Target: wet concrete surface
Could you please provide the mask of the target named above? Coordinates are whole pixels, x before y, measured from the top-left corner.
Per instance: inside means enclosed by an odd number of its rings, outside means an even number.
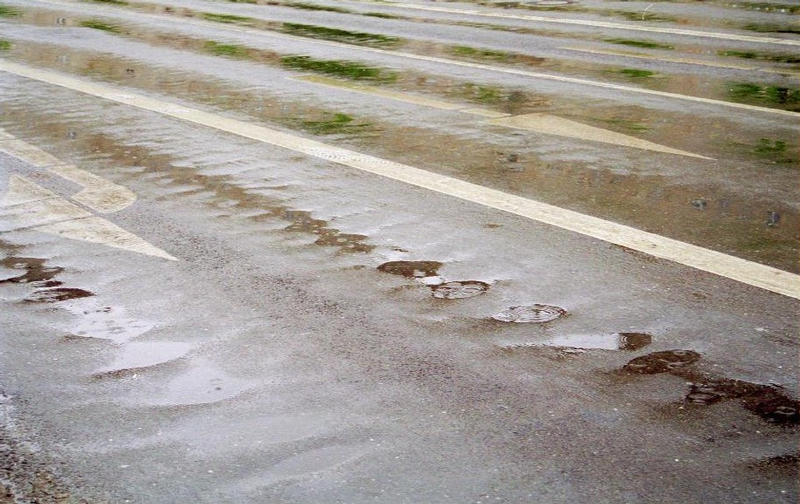
[[[280,148],[0,72],[0,129],[137,194],[136,204],[104,217],[179,259],[171,261],[21,227],[0,234],[0,502],[615,502],[794,502],[798,499],[797,466],[798,417],[797,300],[594,239]],[[51,30],[13,20],[0,22],[13,47],[0,55],[271,126],[637,226],[796,272],[796,160],[775,165],[795,147],[793,119],[718,112],[704,123],[701,112],[636,100],[550,95],[547,111],[719,158],[713,163],[499,129],[453,111],[437,110],[303,84],[273,65],[201,55],[197,51],[67,28]],[[42,169],[0,153],[0,196],[13,173],[68,198],[79,189]],[[371,129],[327,134],[302,128],[338,112]],[[223,12],[269,6],[189,1],[172,3]],[[428,83],[404,91],[453,98]],[[421,70],[432,80],[456,79],[432,65]],[[691,6],[698,19],[720,7]]]

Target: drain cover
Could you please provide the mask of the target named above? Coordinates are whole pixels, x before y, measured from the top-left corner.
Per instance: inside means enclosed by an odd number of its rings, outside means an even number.
[[[485,293],[489,288],[489,284],[479,281],[467,280],[469,281],[456,281],[448,282],[438,285],[432,287],[432,294],[434,298],[443,299],[461,299],[473,297]]]
[[[514,306],[492,316],[493,319],[503,322],[526,323],[544,323],[549,322],[567,315],[567,310],[556,306],[541,304],[536,304],[528,306]]]

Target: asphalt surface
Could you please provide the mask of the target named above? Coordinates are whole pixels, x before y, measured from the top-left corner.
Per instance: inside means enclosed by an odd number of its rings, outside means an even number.
[[[188,0],[151,2],[2,1],[0,12],[0,503],[243,503],[522,503],[793,503],[798,501],[798,243],[798,21],[790,6],[768,3],[587,2],[508,6],[447,2],[235,2]]]

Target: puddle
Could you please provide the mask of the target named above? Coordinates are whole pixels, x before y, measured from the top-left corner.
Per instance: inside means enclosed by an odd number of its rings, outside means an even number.
[[[105,339],[118,343],[124,343],[149,331],[154,327],[153,323],[126,317],[124,309],[107,306],[103,307],[80,307],[70,310],[77,317],[77,322],[69,328],[70,333],[76,337]]]
[[[0,261],[0,265],[7,268],[19,270],[25,270],[25,273],[17,276],[0,280],[0,283],[6,282],[15,283],[24,283],[43,282],[51,280],[64,269],[60,267],[51,267],[45,266],[46,260],[44,259],[24,257],[9,257]]]
[[[726,400],[738,399],[744,408],[767,422],[779,425],[798,425],[800,421],[800,402],[787,396],[779,386],[754,383],[741,380],[726,378],[695,370],[690,365],[700,360],[700,353],[688,350],[673,350],[652,353],[633,359],[622,368],[628,373],[647,374],[668,373],[682,378],[689,382],[689,387],[684,400],[685,404],[708,406]]]
[[[179,342],[135,342],[124,345],[117,357],[110,365],[97,370],[93,376],[97,378],[110,377],[118,377],[133,373],[143,369],[175,360],[185,356],[192,348],[192,344]]]
[[[509,345],[501,347],[508,350],[530,348],[549,347],[570,353],[580,353],[584,350],[615,350],[632,351],[645,347],[651,343],[652,337],[645,333],[615,333],[611,334],[572,334],[556,336],[541,342],[528,343],[520,345]]]
[[[364,253],[369,252],[375,247],[362,242],[368,238],[366,235],[341,233],[335,229],[327,229],[320,233],[321,236],[314,242],[316,245],[327,246],[332,246],[339,247],[342,252]]]
[[[214,403],[235,397],[251,387],[250,382],[232,376],[215,367],[208,364],[199,363],[161,387],[155,392],[149,395],[143,402],[154,406],[178,406]]]
[[[399,275],[409,278],[415,278],[434,277],[438,275],[438,269],[442,267],[443,263],[436,261],[391,261],[382,264],[377,267],[379,271],[395,275]]]
[[[645,374],[656,374],[670,372],[682,367],[692,364],[700,359],[700,354],[690,350],[670,350],[656,352],[635,358],[626,364],[622,369],[630,373]]]
[[[515,306],[507,309],[492,316],[492,319],[503,322],[524,323],[544,323],[552,321],[567,315],[567,310],[556,306],[541,304],[534,304],[529,306]]]
[[[92,292],[77,288],[52,288],[50,289],[46,289],[38,290],[29,295],[24,301],[28,302],[45,303],[49,303],[81,298],[92,296],[95,295]]]
[[[433,297],[439,299],[465,299],[483,294],[489,290],[489,284],[481,281],[468,280],[466,281],[456,281],[446,282],[439,285],[431,286]]]
[[[80,288],[59,287],[63,283],[52,279],[64,269],[59,267],[46,266],[47,259],[24,257],[8,257],[0,261],[0,265],[8,269],[25,270],[24,274],[0,280],[0,283],[8,283],[29,284],[38,288],[24,299],[25,302],[38,303],[51,303],[92,296],[92,292]]]

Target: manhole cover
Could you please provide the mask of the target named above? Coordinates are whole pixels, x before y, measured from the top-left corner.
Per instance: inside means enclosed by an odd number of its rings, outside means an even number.
[[[566,310],[557,306],[541,304],[535,304],[528,306],[517,306],[509,308],[492,316],[493,319],[503,322],[526,323],[544,323],[549,322],[564,316],[568,313]]]
[[[473,297],[485,293],[489,288],[489,284],[479,281],[470,281],[457,281],[447,282],[436,286],[432,286],[432,294],[434,298],[441,299],[461,299]]]
[[[671,350],[656,352],[635,358],[626,364],[623,369],[629,372],[641,374],[654,374],[668,372],[686,366],[695,362],[700,359],[700,354],[690,350]]]

